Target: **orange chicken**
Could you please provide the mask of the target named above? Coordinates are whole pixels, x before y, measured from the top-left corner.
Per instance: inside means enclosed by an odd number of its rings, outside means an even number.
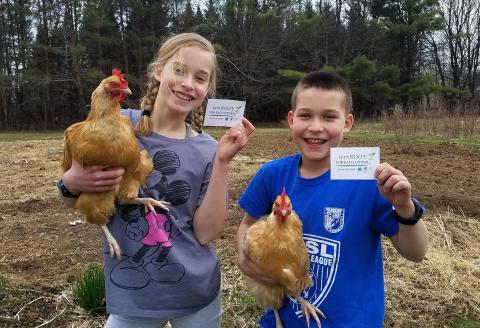
[[[111,256],[116,255],[120,260],[121,252],[120,247],[106,225],[115,210],[115,200],[120,204],[135,203],[146,204],[138,198],[139,187],[146,184],[146,180],[153,168],[153,163],[146,150],[140,150],[136,140],[134,131],[128,118],[121,115],[119,102],[124,100],[127,94],[131,94],[128,84],[120,70],[114,68],[111,76],[102,80],[100,84],[92,93],[90,111],[86,120],[72,125],[64,132],[64,153],[60,163],[62,172],[69,170],[72,165],[72,159],[84,166],[100,165],[108,167],[124,167],[124,175],[118,187],[113,191],[93,193],[85,192],[81,193],[74,206],[86,217],[87,222],[100,225],[105,234],[109,244]]]
[[[272,213],[253,224],[246,232],[243,244],[244,250],[253,262],[278,284],[273,286],[261,283],[246,276],[247,288],[261,306],[270,307],[274,310],[277,328],[283,327],[277,310],[282,307],[285,297],[294,297],[301,305],[308,327],[311,313],[320,327],[320,322],[317,313],[323,317],[323,313],[300,296],[301,290],[313,284],[310,275],[310,264],[306,246],[303,238],[302,223],[297,215],[293,210],[290,198],[286,195],[285,188],[274,202]]]

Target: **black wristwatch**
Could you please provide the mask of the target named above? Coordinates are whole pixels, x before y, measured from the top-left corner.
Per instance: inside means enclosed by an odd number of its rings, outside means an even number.
[[[412,201],[414,205],[415,209],[414,215],[410,218],[404,218],[398,215],[397,211],[396,213],[394,206],[393,209],[393,214],[395,218],[400,224],[409,225],[415,225],[421,218],[425,210],[425,209],[416,198],[412,198]]]
[[[78,198],[79,196],[79,194],[74,194],[69,190],[67,188],[64,184],[63,180],[61,179],[57,182],[57,186],[60,192],[63,197],[72,198]]]

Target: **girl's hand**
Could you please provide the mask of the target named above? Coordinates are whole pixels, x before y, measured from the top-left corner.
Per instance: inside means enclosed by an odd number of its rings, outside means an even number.
[[[379,190],[383,197],[390,201],[394,205],[396,209],[409,208],[413,206],[411,199],[411,184],[401,171],[384,162],[377,167],[374,174],[377,180]]]
[[[120,182],[124,173],[124,168],[110,168],[103,166],[98,166],[100,165],[82,167],[77,161],[73,160],[71,168],[65,172],[62,178],[66,188],[74,194],[78,194],[82,192],[103,192],[113,190]]]
[[[216,157],[217,155],[218,160],[225,163],[229,163],[234,156],[247,144],[248,137],[255,129],[251,122],[250,122],[245,118],[243,118],[241,123],[236,124],[229,129],[221,138],[218,143]]]

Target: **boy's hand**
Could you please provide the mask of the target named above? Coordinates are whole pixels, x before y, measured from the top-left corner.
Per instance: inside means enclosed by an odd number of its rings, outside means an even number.
[[[258,267],[250,258],[246,251],[243,250],[239,252],[239,266],[241,271],[254,280],[262,283],[266,285],[274,286],[279,284],[263,272],[263,270]]]
[[[411,184],[401,171],[384,162],[377,167],[374,174],[377,180],[379,190],[383,197],[391,202],[400,216],[405,217],[410,217],[414,212],[414,206],[411,200]]]

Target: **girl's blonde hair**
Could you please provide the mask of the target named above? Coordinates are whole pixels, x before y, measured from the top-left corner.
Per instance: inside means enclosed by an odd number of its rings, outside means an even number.
[[[136,132],[140,135],[147,135],[151,133],[152,129],[152,121],[149,114],[153,111],[154,103],[161,83],[155,79],[155,72],[158,66],[165,66],[168,60],[177,54],[178,51],[184,47],[195,46],[210,52],[213,54],[213,69],[210,75],[209,83],[207,93],[208,97],[214,97],[216,86],[216,73],[217,67],[215,51],[214,47],[208,40],[196,33],[183,33],[171,37],[165,40],[161,46],[153,62],[148,65],[146,77],[148,89],[141,102],[141,108],[143,111],[142,117],[135,127]],[[201,134],[203,124],[204,112],[203,104],[197,108],[193,110],[187,118],[186,121],[191,124],[193,129]]]

